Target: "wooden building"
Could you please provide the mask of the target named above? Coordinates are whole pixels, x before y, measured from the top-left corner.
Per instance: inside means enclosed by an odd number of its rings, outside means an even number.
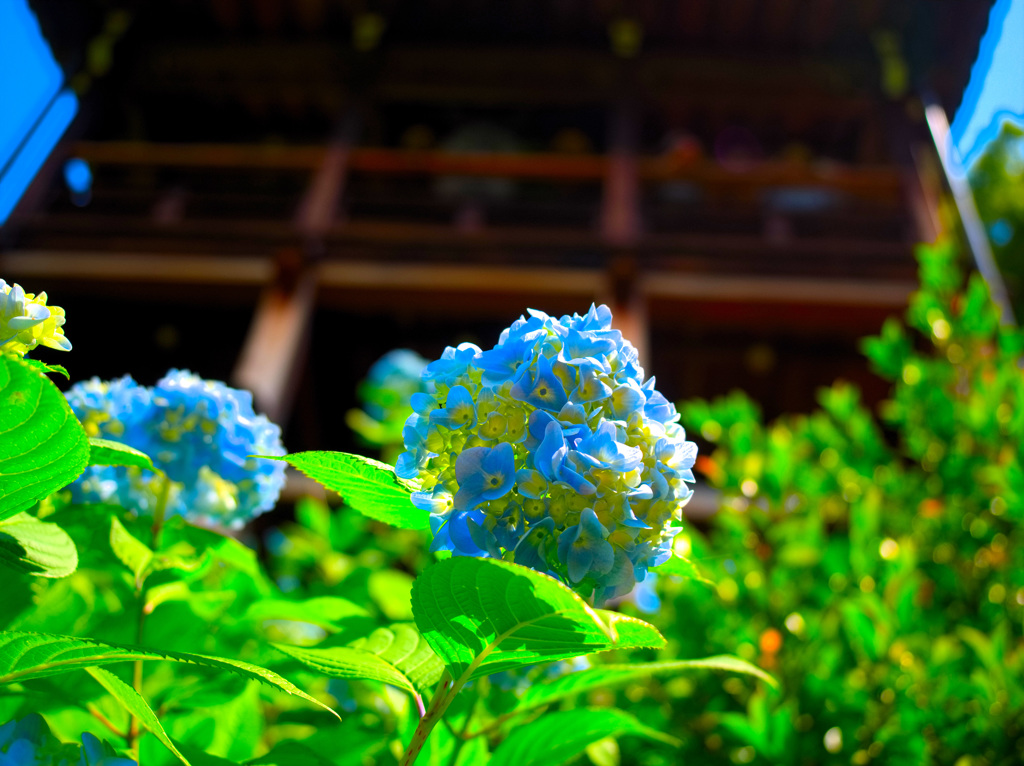
[[[902,308],[915,283],[914,243],[934,237],[939,174],[923,121],[920,95],[927,90],[951,114],[966,83],[991,4],[964,0],[417,0],[166,0],[161,3],[93,0],[41,0],[31,2],[84,104],[78,122],[0,235],[0,276],[48,294],[67,310],[73,377],[133,374],[147,384],[174,365],[251,387],[261,408],[285,422],[290,449],[352,447],[342,416],[353,401],[355,384],[376,357],[398,345],[430,355],[461,339],[487,344],[528,306],[558,313],[585,310],[592,300],[608,302],[668,396],[678,399],[746,388],[772,412],[810,407],[815,389],[841,375],[880,395],[856,344]],[[69,194],[59,169],[72,155],[89,161],[94,179],[88,194]]]

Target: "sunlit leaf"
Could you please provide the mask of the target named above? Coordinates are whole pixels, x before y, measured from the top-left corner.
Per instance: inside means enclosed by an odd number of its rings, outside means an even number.
[[[416,691],[410,680],[393,665],[372,652],[350,647],[332,647],[324,648],[291,646],[274,643],[275,648],[306,666],[323,675],[335,678],[372,680],[389,684],[410,692]]]
[[[50,578],[66,577],[76,570],[78,563],[78,555],[74,543],[68,534],[56,524],[44,522],[27,513],[18,513],[0,523],[0,563],[18,571]]]
[[[141,578],[144,571],[152,561],[153,553],[149,547],[128,532],[116,516],[112,516],[111,521],[109,542],[115,555],[133,574],[138,582]]]
[[[619,648],[660,647],[665,641],[656,628],[642,621],[621,614],[593,609],[571,590],[547,575],[507,562],[466,557],[455,557],[430,566],[414,583],[412,601],[416,624],[425,639],[450,668],[453,678],[472,678],[519,666],[563,659]]]
[[[56,373],[62,375],[70,381],[70,376],[66,368],[61,365],[45,363],[39,360],[23,356],[22,361],[31,367],[43,373]]]
[[[522,696],[516,708],[522,711],[550,704],[564,698],[598,689],[611,689],[651,677],[670,677],[701,670],[715,670],[754,676],[777,688],[777,681],[760,668],[737,657],[725,655],[706,658],[622,665],[614,664],[600,665],[591,669],[570,673],[547,683],[534,683]]]
[[[412,505],[409,496],[416,489],[415,485],[398,477],[392,467],[378,461],[349,453],[312,451],[267,458],[285,461],[325,487],[340,494],[346,504],[369,517],[396,527],[410,529],[429,529],[429,515]]]
[[[418,690],[424,693],[432,690],[439,680],[444,669],[444,665],[413,625],[406,623],[397,623],[390,626],[376,629],[367,637],[352,642],[352,646],[377,655],[392,664],[406,676]]]
[[[244,614],[245,619],[260,622],[267,620],[285,620],[309,623],[330,629],[338,629],[339,623],[353,617],[368,617],[369,613],[366,609],[346,599],[332,596],[324,596],[303,600],[291,600],[280,598],[261,599],[251,604]]]
[[[192,766],[189,761],[178,749],[168,736],[153,710],[146,701],[137,691],[115,675],[103,667],[90,667],[85,670],[110,693],[124,708],[127,712],[136,718],[151,732],[176,756],[187,766]]]
[[[604,738],[631,735],[678,746],[675,739],[641,723],[635,716],[625,711],[611,708],[580,708],[551,713],[522,727],[518,727],[494,750],[489,766],[556,766],[567,763],[585,750],[587,746]]]
[[[63,395],[49,379],[20,358],[9,354],[0,354],[0,521],[29,508],[38,501],[75,480],[85,469],[89,455],[89,446],[86,434]]]
[[[89,437],[90,450],[89,465],[110,466],[133,466],[152,471],[156,470],[150,457],[144,453],[130,446],[113,441],[99,438]]]
[[[685,579],[694,580],[707,585],[713,585],[713,583],[695,563],[689,559],[675,554],[673,554],[670,559],[653,570],[659,574],[678,576]]]
[[[142,647],[106,643],[87,638],[18,631],[0,631],[0,685],[60,674],[74,670],[101,666],[118,662],[141,660],[167,660],[204,666],[232,673],[251,680],[257,680],[292,695],[300,697],[332,713],[329,708],[272,671],[234,659],[179,652],[159,651]]]
[[[381,681],[411,692],[424,694],[432,690],[444,670],[444,665],[412,625],[400,623],[391,626],[378,628],[369,635],[352,642],[347,646],[327,646],[303,647],[275,644],[276,648],[314,670],[330,677]]]

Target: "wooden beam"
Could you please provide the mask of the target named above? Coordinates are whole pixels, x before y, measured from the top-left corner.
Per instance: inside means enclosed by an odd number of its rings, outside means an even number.
[[[711,160],[681,161],[673,155],[636,157],[636,173],[645,183],[684,179],[701,185],[711,193],[754,193],[761,188],[784,186],[813,186],[838,190],[854,197],[875,201],[898,202],[901,197],[903,180],[899,169],[891,166],[848,166],[785,161],[765,161],[741,173],[726,169]],[[352,149],[345,155],[349,171],[383,175],[456,175],[543,179],[553,182],[575,183],[584,180],[602,181],[609,174],[609,165],[620,161],[614,156],[597,155],[570,157],[551,154],[466,154],[362,147]],[[278,146],[215,144],[166,144],[127,142],[80,142],[74,146],[75,154],[96,165],[183,167],[210,169],[267,169],[305,171],[322,169],[329,150],[323,146]]]
[[[913,280],[821,279],[793,277],[736,276],[650,272],[640,276],[640,289],[648,298],[749,303],[855,306],[873,306],[899,308],[906,306],[909,297],[918,285]]]
[[[533,296],[576,296],[582,302],[596,299],[607,293],[606,270],[595,268],[559,268],[365,261],[319,263],[309,271],[321,288],[382,292],[382,306],[394,305],[396,294],[521,294],[524,301]],[[899,310],[916,287],[914,279],[843,279],[691,273],[653,269],[638,274],[636,290],[648,302],[714,302],[722,304],[782,306],[787,305],[871,307]],[[0,269],[10,277],[74,278],[77,283],[120,281],[167,285],[168,290],[179,284],[266,284],[274,277],[271,259],[201,258],[154,253],[120,254],[12,251],[0,255]],[[296,309],[268,297],[268,313],[286,318],[295,328]],[[284,340],[275,340],[266,347],[283,348]],[[295,337],[294,329],[280,334],[280,338]],[[212,261],[210,269],[198,268],[201,261]]]
[[[5,274],[22,276],[49,277],[87,281],[164,283],[170,285],[194,284],[260,286],[268,284],[275,273],[272,258],[255,256],[221,257],[217,256],[158,252],[125,252],[117,253],[88,251],[14,250],[0,253],[0,267]]]
[[[601,293],[605,285],[604,272],[598,269],[528,268],[478,265],[430,264],[354,261],[350,262],[326,262],[319,266],[320,281],[325,287],[368,288],[420,292],[444,291],[449,292],[499,293],[520,292],[526,294],[570,294],[595,297]]]

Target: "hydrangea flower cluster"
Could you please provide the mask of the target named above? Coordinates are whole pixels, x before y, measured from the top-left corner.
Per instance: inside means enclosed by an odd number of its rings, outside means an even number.
[[[58,306],[46,306],[47,296],[45,292],[37,294],[25,293],[19,284],[9,285],[0,278],[0,351],[6,351],[23,356],[41,344],[57,350],[70,351],[72,347],[70,342],[64,335],[62,327],[65,323],[64,310]]]
[[[398,476],[420,482],[412,503],[431,514],[434,550],[450,550],[453,554],[502,558],[562,577],[598,602],[628,593],[653,567],[668,560],[684,503],[691,497],[696,445],[686,440],[674,406],[655,389],[655,378],[645,379],[635,348],[611,327],[611,311],[605,306],[592,306],[587,314],[556,318],[532,309],[502,333],[498,344],[486,352],[471,343],[449,348],[425,369],[423,377],[435,385],[435,393],[412,396],[413,410],[403,432],[406,449],[395,466]]]
[[[54,737],[43,718],[37,714],[30,714],[17,721],[12,720],[0,727],[0,766],[137,766],[136,761],[118,756],[111,746],[89,733],[82,734],[82,746],[62,743]]]
[[[410,400],[413,394],[433,390],[420,379],[428,361],[410,349],[395,349],[385,354],[371,366],[366,377],[359,386],[358,393],[364,409],[352,409],[347,413],[346,423],[369,444],[382,448],[385,453],[385,459],[394,460],[402,450],[402,430],[410,411]]]
[[[185,370],[172,370],[152,388],[139,386],[129,375],[109,383],[94,379],[74,385],[65,396],[89,435],[121,442],[148,454],[171,481],[164,512],[180,515],[199,523],[238,528],[253,517],[273,507],[284,483],[284,463],[254,459],[249,455],[285,455],[279,427],[254,411],[251,394],[215,381],[207,381]],[[91,466],[70,488],[76,502],[109,502],[129,507],[146,516],[154,513],[163,483],[158,474],[133,467]]]

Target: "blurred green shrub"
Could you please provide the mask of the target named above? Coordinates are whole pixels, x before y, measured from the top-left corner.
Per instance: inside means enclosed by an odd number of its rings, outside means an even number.
[[[942,245],[919,250],[921,289],[913,297],[904,323],[892,318],[863,347],[877,373],[894,384],[878,418],[862,404],[857,389],[841,382],[821,391],[819,411],[765,423],[756,405],[741,393],[682,406],[684,424],[716,447],[697,467],[723,497],[706,539],[694,536],[694,557],[718,586],[711,590],[693,582],[670,585],[660,625],[685,657],[712,648],[754,660],[781,680],[782,694],[732,678],[720,689],[668,684],[650,693],[648,721],[671,733],[688,732],[681,762],[823,764],[1018,764],[1024,761],[1024,532],[1024,472],[1020,448],[1024,434],[1023,333],[999,325],[985,285],[976,273],[965,282],[954,247]]]
[[[1013,300],[1016,316],[1024,316],[1024,128],[1007,122],[1003,126],[998,138],[990,144],[970,170],[970,181],[980,214],[988,230],[989,239]]]

